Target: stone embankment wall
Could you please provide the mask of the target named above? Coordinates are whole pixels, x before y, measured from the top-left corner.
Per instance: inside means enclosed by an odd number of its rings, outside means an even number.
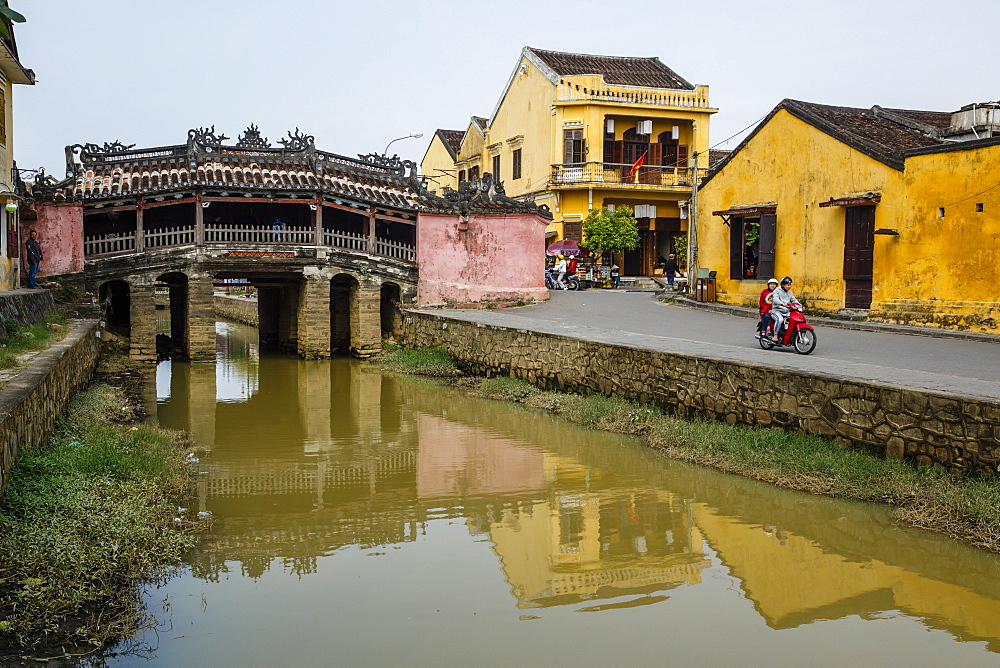
[[[55,309],[55,305],[51,292],[47,290],[25,290],[8,291],[0,293],[0,338],[8,335],[8,324],[13,323],[20,327],[26,327],[42,320],[48,312]]]
[[[91,379],[96,366],[101,341],[96,336],[98,320],[85,320],[72,323],[68,334],[62,341],[37,354],[24,369],[0,388],[0,496],[5,490],[14,461],[19,451],[35,447],[43,443],[48,436],[57,418],[72,395],[84,387]]]
[[[653,404],[687,418],[703,418],[825,436],[849,444],[874,449],[889,456],[986,476],[997,475],[1000,462],[1000,403],[983,399],[879,385],[826,374],[815,374],[581,340],[568,337],[466,322],[435,314],[406,312],[402,337],[403,344],[416,347],[440,346],[460,361],[467,370],[484,375],[513,375],[549,390],[611,394]]]
[[[249,299],[242,297],[225,296],[216,294],[214,298],[214,306],[216,314],[221,317],[255,327],[259,326],[258,313],[258,302],[256,298]]]

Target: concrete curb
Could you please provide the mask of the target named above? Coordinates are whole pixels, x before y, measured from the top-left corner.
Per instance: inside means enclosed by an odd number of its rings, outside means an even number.
[[[941,338],[969,340],[1000,344],[1000,336],[975,332],[967,332],[927,327],[920,327],[877,322],[843,320],[834,318],[809,316],[809,321],[828,327],[860,331],[881,332]],[[667,301],[676,305],[749,318],[758,318],[757,310],[751,308],[711,302],[698,302],[686,297],[670,295],[664,292],[658,296],[666,297]]]

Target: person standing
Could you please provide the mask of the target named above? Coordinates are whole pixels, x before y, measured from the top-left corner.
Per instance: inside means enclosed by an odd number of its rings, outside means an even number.
[[[29,266],[28,273],[28,288],[38,288],[36,281],[36,277],[40,263],[43,259],[43,253],[37,239],[37,231],[31,230],[28,238],[25,243],[26,253],[26,258]]]
[[[675,282],[675,278],[679,272],[679,267],[674,254],[670,254],[664,265],[664,274],[667,276],[668,286],[674,286]]]
[[[620,270],[618,265],[614,264],[610,270],[610,276],[613,286],[616,290],[620,285]]]

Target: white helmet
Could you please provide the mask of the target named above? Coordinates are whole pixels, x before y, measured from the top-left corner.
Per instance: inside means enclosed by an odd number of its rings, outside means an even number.
[[[774,278],[771,278],[767,280],[768,285],[772,283],[779,284],[779,283],[778,279]]]

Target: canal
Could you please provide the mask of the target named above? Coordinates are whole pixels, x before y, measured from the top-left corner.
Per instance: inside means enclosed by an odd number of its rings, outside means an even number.
[[[155,410],[162,425],[191,431],[205,451],[198,463],[198,494],[186,513],[211,512],[213,525],[177,576],[147,591],[146,602],[162,623],[141,639],[147,652],[108,659],[111,665],[218,666],[339,665],[429,665],[814,664],[1000,665],[1000,570],[997,557],[947,539],[894,524],[886,508],[808,496],[665,459],[625,437],[585,430],[511,405],[472,398],[425,380],[383,376],[374,366],[347,359],[322,362],[259,354],[253,329],[219,322],[219,357],[215,365],[164,362],[157,368]]]

